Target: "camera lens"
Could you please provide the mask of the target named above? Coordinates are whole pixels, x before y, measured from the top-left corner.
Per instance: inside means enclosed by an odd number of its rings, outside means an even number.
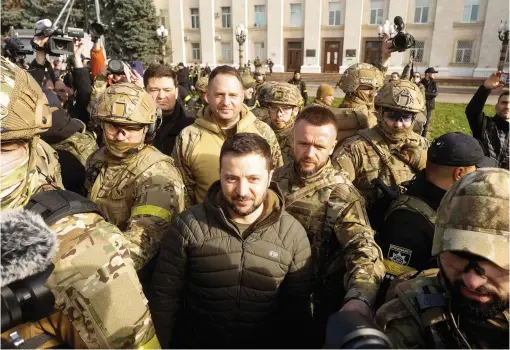
[[[113,59],[109,61],[108,66],[109,71],[113,74],[124,74],[124,66],[122,61],[114,59]]]

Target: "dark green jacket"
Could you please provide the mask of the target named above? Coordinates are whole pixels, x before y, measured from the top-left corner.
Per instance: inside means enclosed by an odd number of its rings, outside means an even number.
[[[163,240],[152,285],[151,311],[157,334],[162,347],[224,348],[299,347],[307,328],[310,313],[311,273],[310,247],[305,230],[297,220],[284,211],[283,196],[275,183],[271,186],[265,201],[263,214],[252,226],[248,237],[243,239],[235,224],[227,217],[219,180],[210,187],[203,204],[194,206],[175,217],[171,229]]]

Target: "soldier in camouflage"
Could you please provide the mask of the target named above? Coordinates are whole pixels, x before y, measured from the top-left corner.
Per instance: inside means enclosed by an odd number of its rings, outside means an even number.
[[[355,135],[358,130],[372,127],[377,124],[377,119],[374,108],[374,99],[377,92],[382,86],[384,81],[384,75],[382,71],[373,65],[366,63],[360,63],[351,66],[343,73],[337,85],[345,92],[345,97],[339,109],[335,110],[337,121],[339,125],[338,139],[338,147],[347,138]]]
[[[267,103],[266,98],[267,93],[271,87],[278,83],[274,81],[270,81],[264,83],[257,88],[256,94],[257,106],[250,111],[260,120],[268,124],[270,123],[269,115],[269,111]]]
[[[188,105],[188,110],[192,113],[193,117],[197,118],[198,112],[203,107],[207,106],[206,95],[207,94],[208,76],[203,76],[205,77],[201,77],[197,80],[196,89],[197,93],[198,91],[199,97],[197,98],[192,100]]]
[[[275,133],[277,139],[282,153],[284,165],[288,163],[292,160],[292,133],[295,120],[303,101],[299,91],[296,86],[286,83],[278,83],[269,88],[265,96],[265,100],[268,106],[269,114],[269,124]]]
[[[256,81],[255,80],[249,73],[245,73],[240,77],[242,77],[242,81],[244,90],[244,103],[248,108],[250,111],[254,109],[257,105],[256,103],[255,90]]]
[[[377,95],[375,103],[378,108],[378,125],[369,129],[361,130],[354,136],[346,140],[341,147],[337,149],[333,155],[333,164],[349,173],[349,178],[367,200],[370,219],[372,226],[376,228],[381,217],[376,220],[375,216],[383,215],[380,209],[376,208],[375,204],[385,193],[374,184],[374,179],[381,182],[398,194],[401,192],[401,186],[402,182],[411,180],[416,172],[423,169],[426,164],[428,141],[413,132],[413,125],[417,113],[423,110],[425,104],[423,95],[418,87],[410,81],[398,80],[400,81],[391,81],[384,85]]]
[[[348,179],[346,173],[333,167],[329,157],[333,152],[336,142],[336,124],[334,115],[328,108],[317,106],[309,106],[298,115],[293,132],[293,160],[275,171],[273,181],[277,182],[286,198],[286,211],[295,217],[306,229],[311,245],[316,284],[314,291],[314,318],[316,322],[314,329],[317,343],[308,344],[312,347],[319,347],[323,344],[325,325],[329,315],[339,310],[357,311],[371,318],[377,292],[384,275],[384,267],[381,251],[374,241],[374,232],[370,227],[366,212],[364,199]]]
[[[129,242],[128,246],[130,250],[137,270],[142,269],[157,253],[163,234],[169,225],[173,216],[184,209],[185,199],[185,191],[182,177],[175,167],[172,159],[150,145],[156,131],[160,112],[151,96],[141,88],[129,83],[121,83],[108,87],[104,94],[100,96],[96,103],[91,115],[102,127],[105,146],[92,155],[87,161],[86,180],[85,186],[88,192],[88,197],[98,205],[110,221],[121,229]],[[140,273],[141,281],[145,282],[145,270]]]
[[[135,272],[126,241],[119,230],[96,213],[84,212],[65,216],[50,227],[58,236],[59,245],[57,256],[53,260],[55,267],[46,285],[55,295],[55,311],[46,318],[33,323],[25,323],[3,333],[2,340],[7,342],[11,333],[16,332],[25,339],[45,334],[44,342],[39,343],[40,348],[69,346],[73,348],[158,348],[159,344],[156,337],[147,302]],[[39,86],[31,76],[2,57],[1,62],[0,90],[1,182],[1,211],[24,207],[35,194],[64,193],[61,184],[54,178],[59,169],[53,150],[39,139],[39,134],[51,126],[51,114],[47,109],[47,100]]]
[[[423,272],[421,277],[398,283],[394,287],[395,292],[388,296],[388,302],[379,308],[375,316],[376,323],[389,337],[395,348],[496,348],[509,349],[509,336],[509,201],[510,171],[487,167],[467,175],[455,184],[442,201],[438,211],[431,255],[436,256],[439,268]]]
[[[301,74],[299,69],[295,71],[292,79],[288,81],[288,83],[294,85],[298,88],[303,99],[303,103],[305,107],[307,106],[308,102],[308,93],[307,89],[306,84],[302,79],[301,81]]]

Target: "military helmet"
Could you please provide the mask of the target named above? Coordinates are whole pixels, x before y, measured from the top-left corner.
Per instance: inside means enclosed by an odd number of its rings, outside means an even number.
[[[92,109],[92,114],[94,118],[104,121],[127,124],[151,124],[155,123],[158,117],[158,108],[152,97],[142,88],[132,83],[119,83],[111,86],[106,89],[104,93],[99,96]]]
[[[277,83],[269,88],[266,94],[265,99],[266,103],[288,105],[290,105],[298,107],[302,105],[303,99],[297,86],[287,83]]]
[[[23,139],[26,140],[32,139],[35,135],[45,131],[51,127],[52,123],[52,117],[47,98],[40,87],[31,75],[3,57],[0,57],[0,133],[2,141]]]
[[[197,90],[204,92],[207,88],[209,80],[208,76],[204,76],[204,77],[199,78],[195,86]]]
[[[424,96],[419,87],[411,81],[405,80],[400,80],[396,81],[390,81],[383,86],[378,92],[375,98],[375,105],[381,107],[385,107],[397,110],[409,111],[414,113],[423,112],[425,105],[425,101]]]
[[[245,73],[241,75],[243,88],[246,89],[252,88],[256,85],[256,81],[249,73]]]
[[[365,86],[369,87],[374,90],[380,89],[384,82],[384,77],[382,73],[379,69],[372,65],[367,63],[359,63],[349,66],[344,72],[341,77],[338,86],[346,93],[353,93],[361,86]]]
[[[507,169],[483,168],[467,175],[453,185],[444,197],[438,209],[432,252],[434,256],[446,251],[462,251],[474,254],[487,259],[502,268],[509,270],[509,197],[510,173]]]
[[[279,83],[275,81],[269,81],[264,83],[259,86],[256,93],[257,97],[257,99],[261,105],[263,105],[267,103],[266,98],[267,94],[271,87]]]

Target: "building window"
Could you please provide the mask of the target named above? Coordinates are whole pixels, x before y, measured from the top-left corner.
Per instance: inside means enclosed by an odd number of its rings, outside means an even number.
[[[265,27],[266,25],[265,5],[256,5],[255,7],[254,5],[255,11],[255,27]]]
[[[414,61],[419,63],[423,62],[424,56],[424,52],[425,42],[423,41],[415,41],[415,45],[413,49],[412,47],[410,50],[410,55],[413,56],[414,56]]]
[[[195,60],[201,60],[200,45],[199,43],[193,43],[191,44],[192,52],[192,59]]]
[[[260,60],[265,60],[265,47],[264,42],[255,42],[254,44],[254,48],[255,58],[258,57],[259,57]]]
[[[199,13],[199,9],[197,8],[192,8],[190,9],[191,17],[191,28],[197,29],[200,28]]]
[[[472,23],[477,22],[478,18],[479,6],[480,1],[478,0],[464,0],[463,21],[464,22]]]
[[[302,27],[302,4],[298,3],[300,4],[290,4],[290,26],[293,27]]]
[[[221,46],[222,57],[222,61],[228,62],[232,61],[232,43],[222,43]]]
[[[383,6],[384,5],[383,0],[371,0],[370,22],[370,24],[374,25],[377,24],[382,24],[384,11]]]
[[[459,40],[458,42],[457,40],[455,63],[471,63],[472,54],[473,48],[473,41],[471,40]]]
[[[415,7],[414,19],[414,23],[419,23],[423,24],[428,23],[429,5],[429,0],[416,0]]]
[[[222,19],[222,28],[231,28],[231,8],[229,7],[221,7]]]
[[[329,2],[328,6],[329,16],[329,20],[328,22],[329,26],[339,26],[341,23],[341,3],[339,2]]]

